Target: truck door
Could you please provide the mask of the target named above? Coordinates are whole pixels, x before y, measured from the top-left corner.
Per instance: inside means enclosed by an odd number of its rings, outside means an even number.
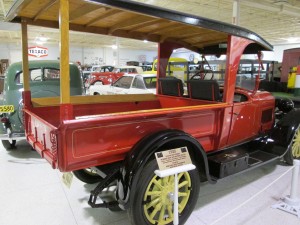
[[[227,145],[232,145],[237,144],[246,140],[256,135],[257,133],[257,125],[255,115],[256,117],[256,108],[252,101],[248,99],[245,95],[236,93],[234,97],[234,101],[232,109],[231,118],[231,123],[228,141]]]

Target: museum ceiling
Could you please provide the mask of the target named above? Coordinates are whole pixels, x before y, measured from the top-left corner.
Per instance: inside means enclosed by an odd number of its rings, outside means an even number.
[[[274,45],[293,43],[300,43],[300,0],[240,0],[239,19],[239,25],[255,32]],[[178,11],[180,11],[230,23],[232,22],[233,0],[163,0],[134,0],[136,1],[154,5]],[[96,47],[117,45],[121,48],[127,48],[151,50],[156,49],[156,43],[145,42],[121,38],[114,38],[107,36],[75,32],[70,32],[70,42],[75,46]],[[48,29],[30,26],[29,29],[29,43],[41,44],[41,40],[46,39],[48,44],[57,44],[59,39],[58,30],[48,28]],[[0,39],[1,43],[15,43],[19,45],[21,41],[20,25],[0,22]],[[5,17],[14,1],[12,0],[0,0],[0,21],[4,21]],[[46,0],[50,2],[55,2],[55,0]]]

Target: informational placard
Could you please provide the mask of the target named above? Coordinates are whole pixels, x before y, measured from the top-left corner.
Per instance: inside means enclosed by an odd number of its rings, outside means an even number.
[[[173,168],[189,164],[193,163],[191,161],[191,160],[187,147],[183,147],[179,148],[163,151],[155,153],[155,156],[158,164],[159,170],[164,170]]]

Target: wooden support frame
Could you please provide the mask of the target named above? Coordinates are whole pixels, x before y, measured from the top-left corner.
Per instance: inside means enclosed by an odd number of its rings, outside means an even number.
[[[69,56],[69,0],[60,0],[59,4],[60,8],[59,13],[59,19],[60,41],[60,72],[61,76],[60,83],[60,121],[61,123],[65,120],[73,119],[73,107],[71,103],[70,92],[70,79]]]
[[[24,91],[28,91],[30,90],[29,81],[29,76],[28,53],[28,38],[27,25],[27,21],[24,19],[23,18],[21,23],[22,37],[22,58],[23,76],[23,83]]]

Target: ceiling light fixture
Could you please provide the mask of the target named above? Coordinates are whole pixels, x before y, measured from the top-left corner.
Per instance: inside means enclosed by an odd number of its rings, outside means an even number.
[[[295,43],[300,42],[300,37],[290,37],[286,39],[289,43]]]
[[[35,43],[39,45],[41,45],[48,41],[49,38],[45,37],[42,33],[42,35],[39,35],[39,36],[35,38]]]
[[[117,49],[118,48],[117,45],[112,45],[112,47],[111,45],[112,49]]]
[[[288,42],[289,43],[300,43],[300,37],[296,37],[294,36],[295,37],[291,36],[293,37],[281,38],[282,39]]]

